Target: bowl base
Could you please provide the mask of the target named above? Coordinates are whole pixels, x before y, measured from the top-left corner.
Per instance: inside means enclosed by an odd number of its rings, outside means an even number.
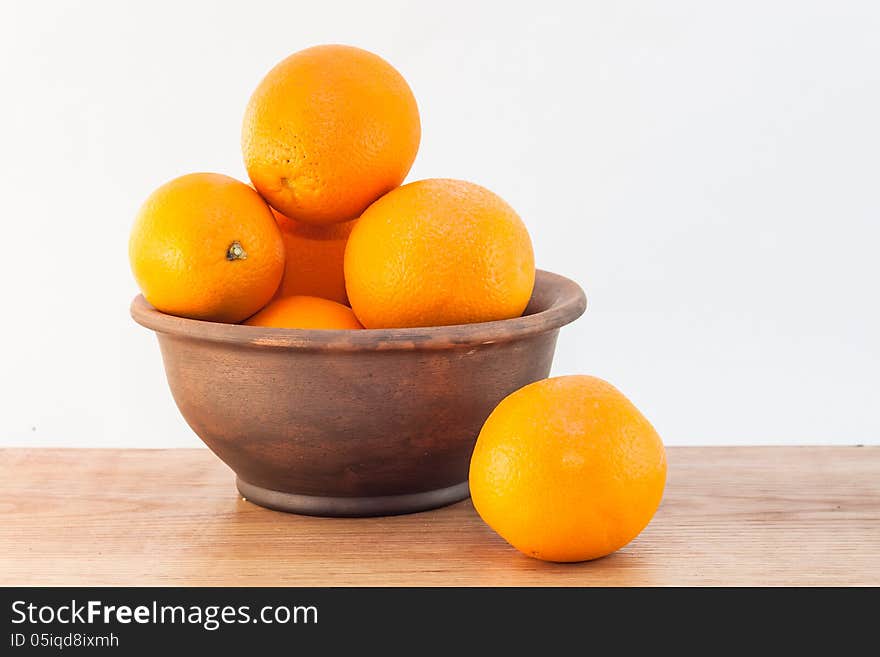
[[[338,517],[363,517],[397,515],[418,512],[445,506],[465,499],[470,495],[467,481],[445,488],[409,494],[367,497],[326,497],[282,492],[258,486],[237,478],[236,483],[238,490],[245,499],[258,505],[275,510],[304,515]]]

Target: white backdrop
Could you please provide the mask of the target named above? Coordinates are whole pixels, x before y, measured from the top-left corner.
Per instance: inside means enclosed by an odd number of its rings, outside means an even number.
[[[376,51],[394,64],[410,82],[422,109],[423,141],[409,180],[437,176],[471,179],[496,191],[518,210],[531,230],[539,266],[574,277],[585,287],[591,304],[582,320],[562,331],[554,373],[593,373],[614,382],[643,410],[669,444],[880,443],[880,303],[880,192],[880,4],[868,1],[612,2],[295,2],[4,2],[0,11],[0,260],[2,360],[0,445],[193,446],[200,444],[180,417],[167,390],[155,336],[130,321],[127,307],[136,290],[127,265],[127,237],[136,208],[154,187],[176,175],[205,169],[244,177],[239,150],[240,117],[252,88],[275,62],[297,49],[323,42],[349,43]]]

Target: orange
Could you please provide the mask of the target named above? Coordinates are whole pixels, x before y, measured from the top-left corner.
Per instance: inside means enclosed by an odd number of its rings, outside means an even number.
[[[269,301],[278,287],[284,268],[284,243],[269,207],[251,187],[225,175],[210,173],[194,173],[177,178],[161,186],[151,194],[140,209],[130,236],[129,255],[133,274],[147,301],[162,312],[203,320],[234,323],[249,317]]]
[[[343,273],[343,257],[346,243],[355,221],[351,221],[323,226],[317,226],[292,219],[273,211],[284,241],[286,255],[284,276],[275,297],[298,295],[316,296],[344,303],[348,303]]]
[[[436,326],[506,319],[521,315],[529,300],[535,280],[534,256],[528,232],[516,212],[496,194],[476,184],[452,179],[429,179],[408,184],[391,191],[371,205],[362,215],[351,233],[344,256],[344,273],[349,300],[356,315],[366,328]]]
[[[349,307],[330,300],[311,296],[290,296],[274,300],[244,323],[253,326],[284,328],[317,329],[359,329],[363,328]]]
[[[471,461],[469,478],[472,501],[482,519],[515,548],[532,557],[559,562],[581,561],[605,556],[631,542],[649,522],[661,502],[667,467],[663,443],[652,426],[620,391],[603,380],[588,376],[566,376],[534,382],[507,396],[489,416],[479,435]]]
[[[262,80],[250,99],[243,122],[242,147],[247,172],[256,189],[278,211],[291,218],[315,224],[326,224],[354,219],[374,200],[403,181],[415,158],[421,135],[419,114],[415,98],[403,77],[387,62],[377,55],[355,47],[339,45],[323,45],[297,52],[279,63]]]

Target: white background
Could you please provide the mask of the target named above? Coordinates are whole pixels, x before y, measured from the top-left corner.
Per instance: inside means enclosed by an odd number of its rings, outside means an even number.
[[[669,444],[879,443],[880,297],[880,2],[748,2],[381,2],[63,2],[4,3],[0,12],[0,343],[2,350],[0,445],[195,446],[200,444],[179,416],[167,389],[154,335],[130,321],[127,307],[136,290],[127,263],[127,236],[137,207],[155,186],[176,175],[205,169],[244,177],[239,150],[239,124],[248,95],[271,65],[293,51],[322,42],[348,43],[375,50],[407,77],[420,103],[424,138],[409,180],[437,176],[467,178],[495,190],[519,211],[532,232],[539,266],[571,276],[583,285],[591,302],[585,317],[562,331],[554,373],[593,373],[616,383],[652,421]]]

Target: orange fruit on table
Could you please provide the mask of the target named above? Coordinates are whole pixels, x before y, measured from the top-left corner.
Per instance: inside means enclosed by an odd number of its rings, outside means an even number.
[[[648,524],[659,505],[665,485],[667,466],[664,447],[654,428],[622,393],[609,383],[591,376],[564,376],[531,383],[505,398],[489,416],[479,435],[470,465],[469,483],[473,505],[486,523],[522,553],[544,560],[564,562],[587,560],[605,556],[629,543]]]
[[[323,226],[317,226],[286,217],[273,210],[284,241],[286,255],[284,275],[275,297],[299,295],[316,296],[343,303],[348,303],[343,272],[343,258],[346,242],[356,220]]]
[[[354,219],[374,200],[403,182],[415,158],[421,135],[419,113],[415,99],[406,81],[388,62],[371,52],[345,45],[323,45],[297,52],[276,65],[265,77],[253,93],[245,113],[242,132],[242,150],[249,177],[258,191],[276,210],[293,219],[318,224],[334,223]]]
[[[146,300],[161,312],[192,318],[220,322],[236,323],[252,315],[272,298],[280,282],[284,269],[284,245],[270,208],[250,186],[227,176],[213,173],[194,173],[177,178],[161,186],[151,194],[140,209],[130,236],[129,255],[133,274]]]
[[[363,328],[349,307],[330,300],[311,296],[292,296],[275,299],[263,309],[247,320],[244,324],[254,326],[284,328],[315,329],[359,329]]]
[[[535,278],[534,254],[527,229],[515,211],[497,195],[477,184],[451,179],[430,179],[411,183],[393,190],[372,204],[359,218],[349,238],[344,257],[345,280],[350,303],[359,320],[368,328],[436,326],[506,319],[522,315],[531,295]]]

